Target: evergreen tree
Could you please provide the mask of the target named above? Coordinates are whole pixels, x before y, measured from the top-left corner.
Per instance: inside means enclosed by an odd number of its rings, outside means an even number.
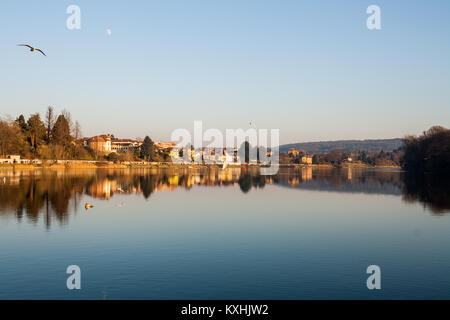
[[[143,144],[141,148],[141,157],[147,161],[151,161],[155,159],[155,149],[154,142],[149,138],[151,137],[147,136],[144,139]]]
[[[53,127],[52,134],[54,143],[61,146],[66,147],[69,145],[72,139],[70,135],[70,128],[69,123],[63,114],[59,115]]]
[[[28,126],[23,115],[20,115],[16,120],[16,122],[19,126],[22,131],[23,135],[24,134],[27,132],[28,128]]]
[[[31,115],[29,119],[27,124],[28,128],[28,136],[32,151],[36,154],[37,154],[38,147],[41,145],[45,137],[45,127],[42,121],[41,120],[39,113],[38,113]]]

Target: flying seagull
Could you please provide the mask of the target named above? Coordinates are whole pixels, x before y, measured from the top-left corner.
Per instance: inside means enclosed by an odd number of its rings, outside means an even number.
[[[17,46],[24,46],[30,48],[30,49],[31,52],[36,51],[40,51],[38,52],[42,53],[45,57],[46,55],[41,49],[33,47],[27,44],[20,44]]]

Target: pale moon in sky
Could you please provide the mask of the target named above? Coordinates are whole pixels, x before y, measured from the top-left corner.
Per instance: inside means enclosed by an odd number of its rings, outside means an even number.
[[[112,33],[111,29],[107,29],[106,32],[109,37]]]

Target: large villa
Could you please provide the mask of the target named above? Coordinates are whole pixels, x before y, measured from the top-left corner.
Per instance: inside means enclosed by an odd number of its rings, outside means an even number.
[[[89,148],[99,153],[124,153],[137,150],[142,146],[143,142],[142,140],[122,139],[114,138],[114,136],[107,134],[84,139],[84,145]],[[169,151],[173,149],[175,145],[175,142],[155,142],[155,146],[160,150]]]
[[[107,153],[116,152],[114,153],[126,152],[138,149],[142,145],[142,141],[127,139],[117,139],[112,136],[108,134],[106,135],[101,135],[88,138],[84,140],[84,146],[88,147],[96,152],[103,153]]]

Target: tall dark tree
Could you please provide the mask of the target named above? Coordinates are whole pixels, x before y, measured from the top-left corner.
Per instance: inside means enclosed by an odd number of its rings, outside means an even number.
[[[28,135],[29,128],[24,116],[20,115],[15,121],[15,122],[18,127],[20,131],[20,134],[17,141],[15,143],[17,146],[19,150],[19,154],[23,156],[29,156],[30,152],[30,145]]]
[[[68,110],[65,109],[60,113],[64,116],[68,123],[70,132],[70,135],[73,135],[74,133],[75,127],[74,129],[74,124],[72,119],[72,115],[71,114]]]
[[[25,117],[22,115],[20,115],[16,120],[16,122],[19,126],[22,131],[23,135],[24,134],[27,132],[28,128],[28,126],[25,120]]]
[[[143,144],[141,147],[141,157],[147,161],[152,161],[155,157],[155,149],[154,142],[149,138],[151,137],[147,136],[144,139]]]
[[[59,115],[53,127],[52,134],[54,143],[61,146],[66,147],[70,144],[71,140],[69,123],[63,114]]]
[[[244,158],[245,159],[243,159],[245,163],[249,163],[250,161],[250,150],[251,146],[249,142],[248,141],[244,141],[246,142],[242,143],[238,151],[240,156],[242,157],[243,154]],[[241,160],[242,162],[242,159]]]
[[[28,135],[31,147],[33,152],[36,154],[37,150],[39,146],[43,141],[45,137],[45,128],[44,124],[41,120],[39,113],[38,113],[31,115],[29,119],[27,124],[28,126]]]

